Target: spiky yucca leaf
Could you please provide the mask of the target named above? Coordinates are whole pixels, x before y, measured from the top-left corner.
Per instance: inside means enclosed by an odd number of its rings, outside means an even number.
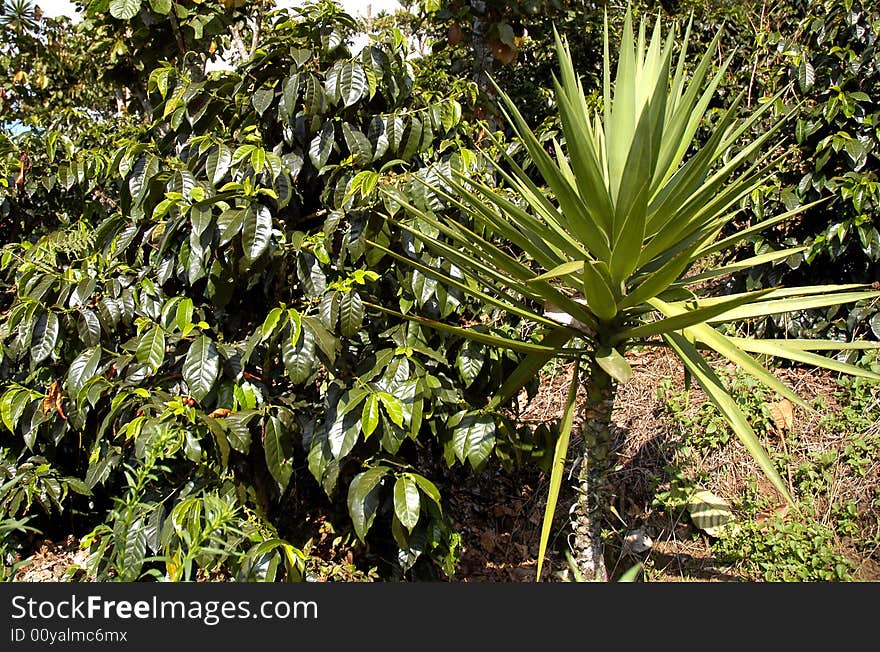
[[[503,113],[547,187],[539,188],[520,165],[502,151],[505,165],[496,168],[509,191],[488,187],[459,172],[430,190],[460,212],[464,219],[443,218],[404,203],[407,214],[436,228],[444,239],[424,237],[415,223],[393,220],[442,257],[451,258],[466,280],[455,279],[437,269],[419,268],[485,302],[545,326],[556,321],[542,348],[449,325],[433,324],[489,344],[531,352],[513,378],[524,382],[551,357],[548,347],[563,355],[572,337],[582,338],[595,353],[612,345],[618,354],[635,345],[666,345],[676,352],[785,499],[792,498],[748,422],[699,351],[713,350],[780,394],[802,404],[796,395],[766,370],[750,352],[878,379],[879,375],[812,352],[836,348],[836,343],[792,344],[729,337],[713,325],[876,298],[880,293],[861,286],[810,286],[711,298],[699,296],[696,282],[763,264],[794,253],[797,249],[757,256],[717,269],[707,263],[707,256],[735,250],[745,237],[785,221],[794,210],[723,238],[719,236],[737,215],[741,199],[770,179],[777,134],[786,117],[777,118],[757,139],[741,144],[742,137],[769,115],[780,94],[744,118],[739,117],[741,95],[717,116],[707,141],[694,141],[729,60],[710,79],[709,72],[718,37],[706,49],[690,77],[686,73],[688,25],[674,67],[675,27],[664,38],[659,19],[649,40],[644,21],[635,36],[627,13],[613,85],[605,24],[604,112],[591,111],[564,37],[555,36],[561,75],[553,83],[565,144],[554,142],[549,154],[508,96],[498,88]],[[508,398],[518,389],[509,381],[493,406]],[[616,361],[610,372],[622,381],[629,372]],[[517,254],[497,245],[498,240],[512,244]],[[702,273],[689,276],[691,269],[702,260]]]

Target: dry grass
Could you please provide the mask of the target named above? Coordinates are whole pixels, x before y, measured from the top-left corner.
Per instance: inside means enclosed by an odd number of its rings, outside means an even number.
[[[743,581],[752,580],[739,565],[726,565],[714,555],[711,538],[696,528],[683,510],[674,515],[655,506],[655,493],[669,488],[668,467],[681,467],[689,478],[705,477],[704,487],[735,504],[757,492],[771,508],[757,516],[760,521],[785,512],[780,497],[742,445],[735,438],[708,451],[683,455],[684,433],[663,408],[656,389],[665,378],[679,391],[684,389],[683,372],[673,355],[661,349],[628,356],[635,372],[633,381],[619,388],[614,414],[616,464],[610,478],[614,499],[614,520],[605,556],[609,571],[615,578],[637,562],[647,562],[651,581]],[[548,481],[544,475],[522,470],[508,473],[495,469],[479,485],[490,490],[473,497],[472,505],[460,513],[453,508],[463,532],[466,550],[458,581],[533,581],[537,545]],[[811,502],[816,513],[807,515],[828,526],[832,523],[832,505],[851,499],[864,507],[861,536],[875,538],[878,519],[870,510],[880,479],[880,461],[876,461],[859,476],[849,472],[844,464],[836,464],[831,489]],[[843,450],[845,435],[821,428],[822,413],[797,410],[791,433],[767,432],[762,442],[767,450],[784,452],[791,460],[786,478],[794,495],[790,470],[811,459],[813,453]],[[539,394],[521,411],[521,420],[532,424],[560,419],[571,369],[560,364],[544,376]],[[830,413],[838,409],[834,396],[838,388],[832,374],[819,370],[781,369],[775,373],[810,404],[822,396]],[[567,565],[560,552],[566,545],[557,538],[564,532],[566,509],[572,498],[571,483],[563,484],[544,580],[565,578]],[[873,580],[880,578],[879,550],[858,552],[855,537],[840,537],[835,543],[840,552],[854,561],[854,579]],[[627,534],[645,532],[654,544],[649,552],[638,554],[620,543]],[[688,413],[692,418],[707,399],[698,387],[691,387]],[[489,513],[472,508],[474,504],[489,506]],[[521,486],[523,495],[513,496]],[[500,513],[513,520],[498,519]],[[784,518],[797,518],[793,512]]]

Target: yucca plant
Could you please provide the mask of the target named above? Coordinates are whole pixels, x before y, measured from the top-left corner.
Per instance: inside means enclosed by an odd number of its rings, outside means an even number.
[[[798,247],[713,267],[720,254],[733,253],[746,237],[784,222],[796,211],[778,215],[724,236],[724,230],[740,211],[742,200],[771,177],[782,117],[752,142],[741,142],[759,120],[769,120],[776,96],[745,118],[739,118],[742,94],[718,115],[706,138],[696,137],[730,60],[709,76],[717,36],[689,75],[687,71],[688,24],[677,57],[672,56],[677,39],[675,25],[664,39],[659,18],[648,41],[644,21],[634,36],[631,15],[626,15],[615,78],[612,85],[607,23],[605,32],[604,105],[602,112],[590,110],[564,38],[555,37],[561,75],[553,83],[564,140],[546,148],[526,123],[509,97],[499,89],[505,116],[546,185],[542,188],[509,156],[497,170],[508,189],[493,188],[460,174],[429,188],[453,209],[444,214],[420,209],[395,195],[406,206],[406,219],[389,218],[462,271],[455,277],[373,242],[376,247],[509,314],[533,322],[538,334],[532,341],[519,341],[418,317],[409,317],[490,345],[527,352],[519,368],[490,403],[491,409],[504,403],[555,355],[574,358],[570,389],[556,448],[540,545],[538,578],[559,490],[575,413],[575,397],[583,374],[587,391],[576,503],[572,509],[572,554],[583,578],[606,579],[600,534],[607,490],[611,417],[617,383],[626,383],[633,373],[623,353],[635,346],[665,346],[674,351],[781,494],[788,502],[793,499],[750,425],[703,354],[730,361],[785,398],[805,408],[803,400],[765,368],[755,356],[770,356],[846,373],[880,379],[878,375],[815,352],[875,346],[864,342],[753,339],[734,335],[737,324],[768,315],[836,305],[877,297],[880,293],[855,285],[780,288],[717,297],[703,296],[708,281],[797,253]],[[427,238],[422,232],[424,224],[443,236]]]

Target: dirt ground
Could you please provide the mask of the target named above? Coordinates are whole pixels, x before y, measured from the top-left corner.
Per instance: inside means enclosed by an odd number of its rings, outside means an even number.
[[[610,479],[617,522],[610,525],[617,543],[606,548],[606,563],[611,577],[618,577],[638,562],[650,567],[650,581],[745,581],[750,579],[736,566],[725,565],[714,556],[711,537],[694,526],[685,512],[676,517],[653,506],[655,492],[669,486],[656,481],[664,477],[666,467],[676,461],[676,452],[685,444],[682,434],[664,411],[656,389],[663,379],[670,379],[674,389],[684,389],[683,371],[673,355],[663,350],[628,355],[635,374],[632,382],[619,387],[613,417],[616,433],[617,461]],[[479,482],[479,500],[453,494],[451,503],[465,540],[461,570],[452,581],[535,581],[537,548],[549,478],[538,472],[495,472]],[[695,478],[701,472],[710,478],[707,489],[731,502],[745,493],[752,480],[781,514],[785,509],[778,494],[739,441],[735,438],[706,456],[686,471]],[[792,430],[799,444],[798,450],[786,450],[795,465],[811,452],[840,449],[839,436],[826,432],[819,426],[820,414],[805,415],[796,407]],[[790,369],[775,373],[808,403],[821,395],[831,411],[836,410],[834,374],[820,370]],[[543,379],[541,391],[523,413],[523,418],[538,421],[560,418],[565,400],[569,373],[564,367]],[[570,483],[563,485],[542,580],[563,581],[569,578],[568,563],[560,552],[566,545],[558,540],[564,531],[566,506],[572,503]],[[875,462],[861,477],[838,477],[833,492],[838,498],[845,495],[871,504],[880,480],[880,465]],[[880,581],[880,569],[873,558],[857,554],[847,541],[839,541],[841,551],[853,558],[855,580]],[[692,414],[706,399],[699,388],[690,388]],[[784,437],[762,441],[767,450],[786,445]],[[815,505],[827,521],[831,509],[826,503]],[[570,450],[576,450],[578,442],[573,439]],[[764,520],[773,514],[758,514]]]
[[[651,569],[642,579],[665,582],[692,581],[741,581],[749,579],[735,566],[724,565],[714,556],[710,537],[696,528],[685,513],[676,517],[653,506],[656,491],[665,488],[661,480],[683,444],[682,434],[664,411],[656,388],[667,377],[677,390],[685,387],[681,368],[671,355],[663,351],[628,355],[635,374],[632,382],[619,387],[614,413],[616,462],[611,477],[616,522],[608,525],[611,532],[605,562],[613,579],[640,561]],[[452,582],[529,582],[535,580],[537,551],[549,478],[533,466],[508,471],[495,464],[478,476],[451,474],[437,479],[453,528],[462,535],[461,561]],[[751,480],[772,504],[780,500],[744,447],[734,437],[727,444],[701,459],[687,472],[695,475],[701,472],[711,480],[706,488],[731,502],[744,493]],[[73,537],[61,542],[44,541],[36,546],[33,560],[20,570],[16,579],[23,581],[59,581],[79,575],[87,557]],[[538,423],[560,418],[570,372],[562,365],[542,377],[540,392],[520,413],[523,421]],[[572,502],[572,481],[563,484],[542,579],[548,582],[569,580],[568,564],[564,556],[567,506]],[[822,371],[786,370],[776,373],[808,402],[821,395],[833,411],[835,383],[831,374]],[[794,425],[801,450],[788,452],[794,460],[805,458],[810,451],[835,449],[840,443],[819,427],[820,414],[804,415],[796,411]],[[840,478],[834,493],[872,500],[880,479],[880,469],[876,463],[859,478]],[[855,558],[855,579],[880,580],[880,568],[873,558]],[[694,412],[705,399],[699,389],[692,388],[690,404]],[[764,441],[764,447],[785,446],[785,438]],[[570,450],[577,450],[579,442],[574,438]],[[352,552],[341,551],[350,559]],[[339,550],[326,552],[338,556]]]

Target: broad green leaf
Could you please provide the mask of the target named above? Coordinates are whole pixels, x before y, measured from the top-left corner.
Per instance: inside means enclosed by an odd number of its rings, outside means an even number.
[[[311,330],[314,335],[314,340],[318,348],[327,358],[331,364],[335,361],[337,353],[338,339],[331,333],[314,317],[304,316],[302,319],[304,326]]]
[[[270,415],[265,421],[263,442],[267,466],[272,476],[278,484],[280,491],[284,491],[289,483],[292,472],[292,455],[290,451],[290,435],[279,418]]]
[[[172,9],[172,0],[150,0],[150,5],[154,12],[160,15],[166,15],[170,13]]]
[[[187,332],[187,328],[192,324],[192,318],[194,306],[192,299],[185,297],[177,304],[175,320],[178,329],[182,332]]]
[[[595,360],[598,365],[602,369],[617,382],[621,384],[628,383],[632,378],[632,369],[625,357],[618,352],[617,349],[609,347],[600,347],[595,354]]]
[[[400,522],[407,530],[411,532],[418,522],[420,513],[420,493],[416,482],[405,473],[396,480],[393,491],[393,498],[395,513]]]
[[[406,475],[412,479],[416,483],[423,493],[428,496],[437,507],[441,510],[441,496],[436,486],[426,478],[419,474],[415,473],[407,473]]]
[[[86,346],[97,346],[101,340],[101,323],[97,314],[93,311],[87,308],[81,306],[78,310],[77,327],[78,333],[81,340]]]
[[[210,393],[219,374],[219,354],[215,343],[205,335],[200,335],[190,346],[183,364],[182,373],[192,396],[197,400],[201,401]]]
[[[297,103],[300,86],[300,78],[298,73],[293,72],[290,77],[284,80],[282,88],[282,95],[286,117],[289,118],[296,113]]]
[[[336,407],[335,419],[328,429],[326,437],[330,452],[334,459],[339,460],[347,456],[354,448],[358,441],[362,429],[360,419],[360,415],[356,413],[356,409],[367,394],[365,390],[350,390],[341,397]]]
[[[114,18],[127,21],[134,17],[139,12],[141,5],[141,0],[110,0],[109,7],[109,12]]]
[[[328,160],[333,149],[335,134],[334,126],[332,122],[328,121],[323,124],[320,133],[314,137],[309,146],[309,156],[311,161],[315,168],[319,171],[324,167]]]
[[[128,581],[132,581],[139,578],[144,562],[146,555],[146,532],[145,525],[141,519],[137,518],[130,523],[124,537],[124,552],[122,556],[122,578]]]
[[[267,315],[261,327],[261,334],[260,341],[264,342],[274,334],[279,327],[283,327],[282,316],[284,316],[286,320],[287,312],[280,307],[274,307]]]
[[[472,341],[465,343],[460,350],[456,360],[456,367],[460,375],[467,385],[471,385],[479,374],[483,367],[486,359],[484,347]]]
[[[67,385],[69,394],[74,395],[78,394],[88,380],[95,376],[101,359],[101,347],[97,346],[85,350],[74,359],[69,368],[67,376]]]
[[[403,405],[400,399],[393,395],[387,392],[378,392],[375,396],[381,401],[386,413],[392,422],[399,427],[403,427],[403,423],[404,414]]]
[[[164,360],[166,343],[165,335],[163,329],[157,325],[152,328],[142,336],[138,343],[136,354],[139,362],[149,367],[154,372],[160,368]]]
[[[265,205],[259,204],[254,208],[249,208],[245,212],[242,228],[242,243],[246,259],[252,261],[256,260],[267,249],[270,242],[273,222],[271,212]]]
[[[213,214],[210,207],[202,206],[193,206],[190,212],[190,220],[193,232],[198,236],[201,236],[211,225],[213,221]]]
[[[220,234],[220,246],[224,245],[231,241],[241,230],[245,215],[250,209],[236,208],[223,211],[218,217],[217,224]]]
[[[353,155],[358,163],[367,163],[373,160],[373,150],[369,139],[360,131],[347,123],[343,123],[342,128],[345,141],[350,153]]]
[[[379,466],[368,470],[356,475],[349,486],[347,502],[356,535],[363,542],[373,522],[379,503],[379,495],[380,483],[389,470],[388,468]]]
[[[337,89],[338,97],[345,107],[351,106],[361,99],[367,90],[367,80],[363,68],[357,63],[353,61],[349,61],[342,65],[339,70],[337,84]]]
[[[31,341],[32,345],[30,354],[32,363],[37,364],[49,357],[54,349],[59,335],[59,321],[57,316],[54,312],[51,311],[41,314],[36,323]]]
[[[317,361],[315,351],[315,336],[309,328],[302,328],[300,338],[294,343],[293,338],[285,338],[282,344],[282,359],[291,381],[295,384],[303,383],[310,377]]]
[[[343,335],[350,337],[355,336],[359,331],[363,322],[364,314],[364,304],[358,292],[352,291],[341,296],[339,304],[339,319],[340,329]]]
[[[231,447],[240,453],[247,454],[249,450],[251,442],[251,433],[248,424],[257,414],[253,411],[242,411],[231,414],[223,420],[223,421],[228,430],[228,442]]]
[[[798,83],[802,91],[808,91],[813,85],[815,81],[815,71],[813,65],[805,56],[801,62],[800,66],[798,68]]]
[[[0,413],[3,423],[11,432],[15,432],[15,427],[28,404],[34,399],[26,389],[11,389],[4,393],[0,402]]]
[[[87,470],[84,480],[89,489],[93,489],[97,484],[102,483],[107,479],[112,471],[118,464],[120,460],[120,455],[115,453],[114,454],[104,455],[100,456],[92,462]]]
[[[361,418],[361,427],[365,439],[369,437],[375,430],[378,425],[380,414],[379,399],[375,394],[371,394],[366,399],[363,406]]]
[[[495,444],[495,423],[491,416],[474,413],[472,414],[464,414],[454,426],[452,433],[452,444],[456,457],[462,462],[469,461],[473,469],[479,469],[492,452]]]
[[[695,526],[704,531],[711,536],[718,537],[722,535],[726,525],[735,519],[727,501],[707,490],[700,490],[693,493],[688,500],[688,511]]]
[[[226,145],[220,143],[208,154],[205,167],[207,175],[213,185],[215,185],[222,181],[228,171],[232,161],[232,153]]]
[[[251,101],[254,108],[261,117],[274,99],[274,90],[269,88],[259,88],[254,91],[251,97]]]

